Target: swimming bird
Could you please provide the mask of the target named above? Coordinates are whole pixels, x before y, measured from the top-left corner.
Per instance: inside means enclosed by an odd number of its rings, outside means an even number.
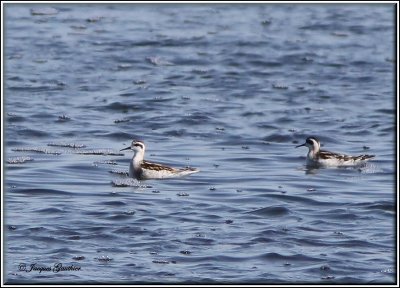
[[[375,155],[363,155],[353,156],[326,151],[320,149],[320,141],[315,137],[307,137],[306,142],[300,145],[296,146],[296,148],[303,146],[305,146],[309,149],[306,162],[307,166],[323,166],[327,167],[342,166],[356,166],[362,164],[371,159],[375,157]]]
[[[175,168],[167,166],[162,164],[152,163],[144,160],[145,148],[144,142],[132,140],[131,146],[129,146],[119,151],[129,150],[133,150],[134,154],[129,167],[129,176],[138,180],[156,179],[173,178],[180,177],[188,175],[199,172],[200,170],[193,168],[188,167],[186,168]]]

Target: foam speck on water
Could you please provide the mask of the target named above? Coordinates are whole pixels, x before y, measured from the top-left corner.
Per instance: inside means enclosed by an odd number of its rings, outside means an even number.
[[[124,178],[122,179],[115,179],[111,182],[114,187],[128,187],[145,188],[150,188],[151,186],[143,184],[139,181],[133,178]]]
[[[76,154],[87,155],[102,155],[119,156],[123,156],[124,154],[113,150],[111,149],[93,149],[91,150],[79,150],[75,152]]]
[[[49,146],[61,147],[72,148],[84,148],[87,146],[83,144],[73,143],[62,143],[64,142],[56,143],[53,142],[51,143],[46,144]]]
[[[123,176],[127,176],[129,175],[129,171],[125,170],[111,170],[110,173],[115,174],[121,175]]]
[[[43,148],[38,147],[34,147],[32,148],[13,148],[12,151],[19,152],[33,152],[46,154],[57,155],[63,154],[60,151],[50,150]]]
[[[29,161],[33,161],[33,158],[29,157],[11,157],[13,158],[9,158],[7,161],[8,164],[21,164]]]

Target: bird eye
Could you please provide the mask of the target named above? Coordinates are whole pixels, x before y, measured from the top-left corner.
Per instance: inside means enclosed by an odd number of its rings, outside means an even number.
[[[139,147],[143,149],[143,145],[139,143],[135,143],[134,146]]]
[[[307,138],[306,143],[312,145],[313,145],[313,142],[311,138]]]

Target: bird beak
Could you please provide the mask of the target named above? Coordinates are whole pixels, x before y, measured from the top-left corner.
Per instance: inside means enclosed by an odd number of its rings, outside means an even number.
[[[301,147],[303,146],[306,146],[306,143],[301,144],[294,147],[296,148]]]
[[[119,150],[121,151],[128,150],[132,148],[130,147],[130,146],[123,149]]]

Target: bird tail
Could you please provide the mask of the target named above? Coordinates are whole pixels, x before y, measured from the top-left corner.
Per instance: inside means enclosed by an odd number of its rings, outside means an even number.
[[[357,159],[361,160],[365,161],[363,160],[368,160],[373,158],[376,156],[374,155],[361,155],[357,156]]]
[[[196,168],[186,167],[187,168],[180,169],[179,174],[182,175],[188,175],[193,174],[199,172],[200,172],[200,170]]]

